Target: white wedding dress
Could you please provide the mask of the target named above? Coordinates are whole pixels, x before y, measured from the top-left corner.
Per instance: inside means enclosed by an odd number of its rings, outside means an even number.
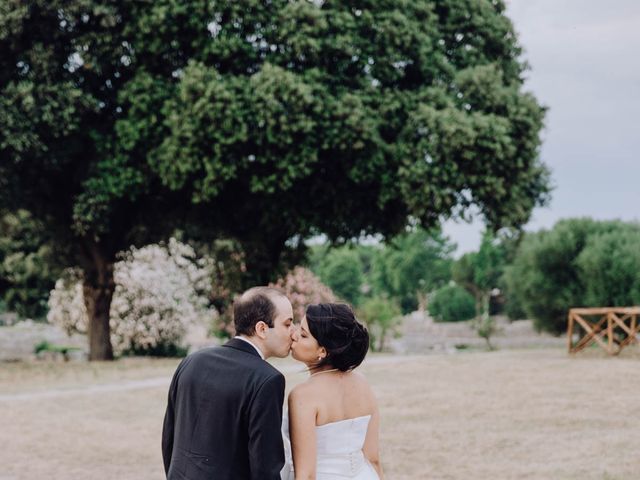
[[[359,417],[330,423],[316,427],[317,445],[317,457],[316,480],[343,480],[347,479],[360,480],[380,480],[373,466],[365,458],[362,449],[371,415]],[[285,448],[285,465],[281,472],[281,480],[294,480],[294,473],[289,432],[288,414],[284,413],[282,430]]]

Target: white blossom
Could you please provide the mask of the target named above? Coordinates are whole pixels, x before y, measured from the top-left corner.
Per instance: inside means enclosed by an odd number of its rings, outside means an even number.
[[[209,308],[207,295],[210,289],[213,260],[209,258],[199,258],[191,247],[172,238],[167,245],[151,245],[138,249],[132,248],[120,255],[120,259],[114,266],[115,289],[110,309],[111,342],[116,354],[134,350],[145,350],[164,345],[179,345],[188,328],[193,325],[210,324],[217,314],[213,308]],[[62,327],[68,332],[86,333],[88,322],[87,312],[83,301],[82,272],[76,269],[66,271],[63,279],[58,280],[50,295],[48,321]]]

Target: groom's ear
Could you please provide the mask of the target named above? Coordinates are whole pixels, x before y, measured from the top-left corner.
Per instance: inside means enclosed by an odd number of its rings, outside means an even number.
[[[269,328],[267,324],[264,321],[260,321],[256,323],[255,328],[255,332],[258,337],[262,339],[266,339],[266,332],[267,332]]]

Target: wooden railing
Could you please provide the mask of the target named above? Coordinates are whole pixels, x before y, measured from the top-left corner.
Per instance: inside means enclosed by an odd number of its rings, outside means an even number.
[[[640,307],[607,307],[603,308],[573,308],[569,310],[568,319],[568,347],[569,353],[575,353],[594,343],[598,344],[610,355],[617,355],[627,346],[638,342],[637,338],[640,328],[638,321],[640,314]],[[574,334],[576,332],[583,331],[578,340],[574,345]]]

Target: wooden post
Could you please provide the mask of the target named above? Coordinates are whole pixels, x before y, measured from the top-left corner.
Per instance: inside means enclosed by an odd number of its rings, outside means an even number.
[[[568,337],[567,341],[568,345],[568,351],[569,353],[573,353],[572,348],[572,343],[573,331],[574,323],[573,314],[570,309],[568,316]]]
[[[612,312],[608,312],[607,315],[607,326],[608,348],[608,352],[611,356],[614,353],[613,348],[613,323]]]

